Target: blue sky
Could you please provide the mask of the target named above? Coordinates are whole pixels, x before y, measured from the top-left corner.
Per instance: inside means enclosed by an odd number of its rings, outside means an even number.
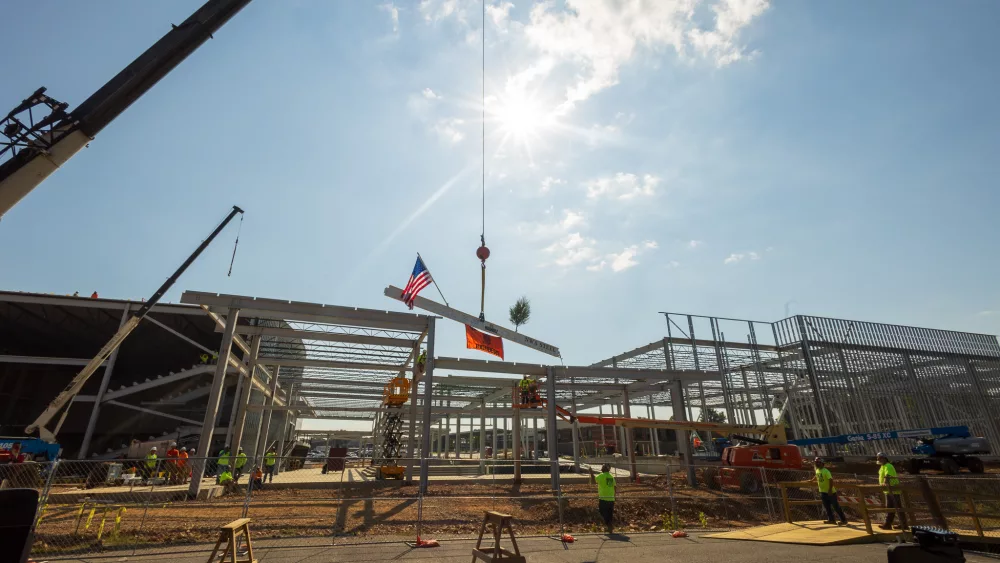
[[[1000,146],[996,20],[997,2],[823,2],[579,0],[542,4],[490,1],[486,35],[486,240],[493,253],[488,264],[487,317],[506,322],[506,308],[523,294],[532,300],[533,318],[523,331],[562,347],[567,363],[587,364],[664,336],[663,310],[769,320],[800,313],[992,333],[1000,332],[996,155]],[[247,210],[232,278],[225,277],[236,228],[228,229],[166,298],[189,289],[398,310],[382,293],[384,285],[403,285],[420,251],[452,305],[474,313],[479,301],[481,90],[480,4],[458,0],[389,3],[257,0],[0,221],[0,288],[130,298],[147,297],[235,203]],[[11,108],[39,86],[74,107],[199,5],[200,0],[153,3],[108,0],[95,4],[56,2],[15,3],[5,10],[11,21],[46,23],[7,28],[6,44],[29,46],[3,58],[0,102]],[[439,334],[438,353],[466,356],[461,325],[445,322]],[[508,360],[544,362],[545,356],[510,345]]]

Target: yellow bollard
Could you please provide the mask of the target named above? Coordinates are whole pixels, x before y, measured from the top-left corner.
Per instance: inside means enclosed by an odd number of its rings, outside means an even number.
[[[89,530],[89,528],[96,512],[96,506],[92,507],[87,518],[85,525],[85,530]]]

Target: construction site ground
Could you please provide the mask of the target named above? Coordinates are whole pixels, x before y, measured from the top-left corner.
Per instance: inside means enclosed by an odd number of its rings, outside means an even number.
[[[738,550],[737,560],[743,563],[782,561],[854,563],[884,563],[888,544],[875,544],[822,547],[773,543],[737,544],[729,540],[710,539],[694,533],[687,538],[675,539],[665,533],[634,533],[624,535],[586,535],[578,537],[575,543],[565,544],[553,538],[522,538],[518,541],[521,553],[532,563],[658,563],[674,561],[688,563],[715,563],[734,560],[734,550]],[[319,545],[306,547],[284,548],[270,546],[268,542],[254,540],[254,557],[261,563],[302,563],[408,561],[424,561],[438,563],[468,563],[475,540],[443,540],[438,548],[414,549],[401,542],[359,546],[341,546]],[[182,547],[167,556],[161,553],[145,555],[141,552],[127,559],[131,561],[158,561],[168,557],[172,563],[203,563],[212,545],[207,544],[197,551],[186,551]],[[996,560],[976,554],[966,553],[966,562],[985,563]],[[67,560],[81,562],[93,560],[89,558]]]

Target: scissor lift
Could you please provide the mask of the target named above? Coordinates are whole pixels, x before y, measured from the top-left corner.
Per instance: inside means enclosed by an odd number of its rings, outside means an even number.
[[[374,434],[375,448],[372,464],[377,466],[377,479],[403,479],[405,472],[405,468],[398,465],[398,461],[402,444],[403,407],[409,399],[410,381],[404,377],[395,377],[386,384],[383,391],[382,411],[376,421]]]

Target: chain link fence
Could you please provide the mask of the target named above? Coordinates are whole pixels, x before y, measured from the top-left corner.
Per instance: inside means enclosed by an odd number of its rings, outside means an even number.
[[[601,533],[605,531],[590,475],[607,462],[617,482],[614,521],[616,531],[631,533],[678,530],[728,530],[783,522],[826,520],[815,485],[804,484],[814,477],[814,472],[705,465],[681,466],[672,457],[637,460],[635,481],[629,460],[620,458],[573,460],[560,459],[558,484],[552,478],[553,463],[546,460],[428,458],[428,490],[420,494],[420,459],[398,461],[403,479],[381,479],[370,459],[354,458],[312,460],[299,457],[274,460],[248,459],[242,467],[220,467],[215,459],[161,460],[67,461],[0,466],[0,476],[11,486],[37,489],[41,497],[32,556],[51,560],[101,555],[117,556],[211,550],[221,526],[240,517],[252,518],[253,541],[265,548],[357,544],[477,537],[486,510],[512,514],[518,536]],[[967,513],[974,504],[983,535],[1000,536],[1000,477],[926,477],[945,514]],[[836,475],[835,480],[848,519],[861,520],[860,501],[874,507],[885,504],[874,475]],[[198,496],[190,495],[192,472],[202,462],[207,468]],[[976,522],[949,515],[950,526],[976,534]],[[801,487],[784,487],[793,504],[785,505],[781,483],[803,483]],[[927,509],[919,495],[908,498],[915,511]],[[855,486],[870,487],[858,494]]]

